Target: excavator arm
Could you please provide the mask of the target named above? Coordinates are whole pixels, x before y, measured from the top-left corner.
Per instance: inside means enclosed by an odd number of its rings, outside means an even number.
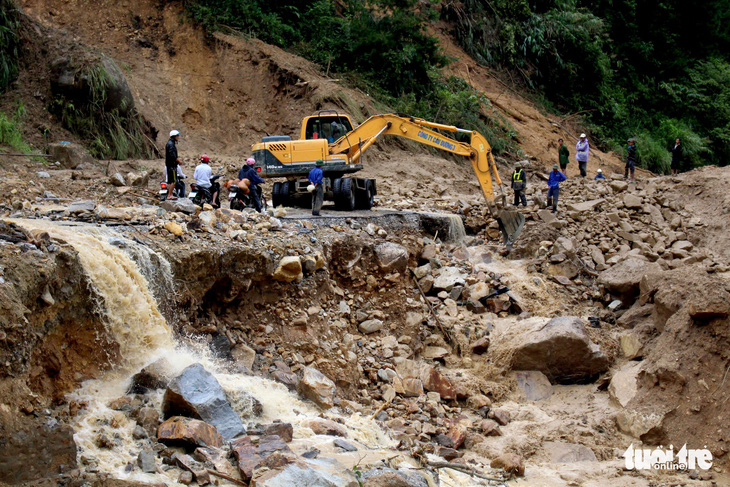
[[[522,230],[525,220],[524,215],[514,211],[498,210],[495,203],[496,197],[492,179],[501,190],[504,204],[504,191],[490,145],[479,132],[431,122],[416,118],[392,114],[382,114],[371,117],[329,146],[330,154],[348,153],[351,163],[357,163],[363,153],[382,135],[390,135],[402,137],[455,154],[468,158],[486,199],[490,211],[498,221],[505,242],[509,247]],[[472,137],[469,143],[458,141],[444,136],[432,129],[436,129],[456,133],[466,133]]]

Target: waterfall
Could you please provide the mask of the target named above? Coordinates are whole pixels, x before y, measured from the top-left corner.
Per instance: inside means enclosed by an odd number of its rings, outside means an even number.
[[[187,366],[199,362],[216,377],[240,415],[242,405],[237,402],[238,391],[252,393],[263,405],[263,414],[255,422],[268,423],[278,420],[293,423],[295,440],[290,445],[295,451],[315,446],[324,452],[332,450],[332,437],[317,437],[307,428],[299,425],[306,419],[318,417],[321,413],[314,405],[301,399],[281,384],[267,379],[233,372],[230,363],[214,358],[205,341],[182,344],[175,339],[159,308],[153,292],[159,298],[175,290],[169,261],[147,246],[126,238],[109,228],[84,224],[51,222],[46,220],[14,219],[14,223],[29,230],[46,232],[53,238],[71,245],[77,253],[98,302],[97,306],[107,331],[120,346],[121,364],[100,378],[86,381],[66,398],[85,405],[73,420],[80,467],[95,469],[115,477],[144,482],[163,482],[169,485],[177,485],[177,479],[163,473],[147,474],[128,467],[135,464],[138,453],[149,445],[133,437],[136,422],[125,414],[109,407],[110,402],[125,395],[133,375],[146,365],[164,357],[169,377],[177,375]],[[371,449],[369,454],[384,458],[393,454],[396,444],[380,426],[365,416],[355,413],[341,416],[350,437]],[[356,464],[361,460],[362,452],[338,453],[339,460]],[[149,406],[160,410],[164,391],[160,390],[149,395]],[[111,448],[99,444],[102,436],[115,445]],[[330,410],[328,414],[337,416],[337,410]]]

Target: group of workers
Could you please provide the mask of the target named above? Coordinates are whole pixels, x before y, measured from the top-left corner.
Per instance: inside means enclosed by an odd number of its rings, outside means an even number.
[[[171,130],[165,150],[166,184],[175,189],[173,193],[168,199],[173,200],[179,197],[185,197],[185,185],[183,181],[186,177],[181,168],[182,162],[178,154],[177,145],[180,135],[179,130]],[[248,194],[256,211],[261,212],[261,204],[256,186],[265,182],[256,172],[254,168],[255,162],[254,158],[248,158],[238,173],[237,178],[226,182],[224,187],[228,188],[235,184],[244,194]],[[211,194],[211,204],[215,207],[219,207],[218,196],[219,187],[212,184],[211,179],[213,172],[210,166],[210,157],[206,154],[202,154],[192,176],[198,187],[207,191],[214,190]]]
[[[180,135],[179,130],[171,130],[165,150],[166,183],[175,190],[168,199],[173,200],[179,197],[185,197],[185,185],[183,181],[186,177],[181,168],[182,162],[178,154],[177,145]],[[227,190],[231,185],[236,185],[242,193],[248,195],[256,211],[261,213],[262,207],[257,186],[265,182],[253,167],[256,163],[254,158],[249,157],[238,173],[237,178],[226,182],[224,186]],[[218,207],[218,188],[211,183],[212,171],[210,164],[210,157],[204,153],[200,158],[199,164],[195,168],[193,177],[197,186],[209,191],[213,188],[211,202],[214,207]],[[324,198],[322,160],[318,160],[309,174],[309,179],[312,195],[312,214],[316,216],[320,214]]]

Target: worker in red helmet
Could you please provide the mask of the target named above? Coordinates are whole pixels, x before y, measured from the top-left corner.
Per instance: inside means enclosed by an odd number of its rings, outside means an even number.
[[[241,180],[247,179],[249,182],[250,195],[256,211],[261,213],[262,209],[259,195],[261,190],[258,186],[266,181],[259,176],[254,168],[256,162],[254,158],[249,157],[241,169],[238,174],[238,179]]]
[[[212,170],[209,165],[210,159],[207,154],[203,154],[200,159],[200,164],[195,168],[194,177],[198,186],[206,190],[210,190],[212,186],[211,180]],[[218,199],[218,192],[214,191],[212,194],[212,203],[215,208]]]

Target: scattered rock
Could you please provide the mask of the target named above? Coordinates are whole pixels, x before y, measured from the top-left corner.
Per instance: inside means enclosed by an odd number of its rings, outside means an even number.
[[[637,378],[642,366],[641,362],[628,362],[617,371],[612,377],[608,387],[609,395],[613,399],[623,407],[626,407],[628,403],[632,400],[637,393],[638,389]]]
[[[335,383],[319,371],[310,367],[304,367],[301,379],[298,384],[297,389],[302,396],[312,401],[324,409],[328,409],[334,407],[334,399],[336,388]]]
[[[72,215],[76,215],[84,213],[91,213],[95,210],[96,206],[95,202],[88,200],[83,201],[77,201],[72,203],[68,206],[67,211]]]
[[[175,200],[166,200],[160,203],[160,207],[167,211],[172,212],[180,212],[189,215],[194,215],[198,208],[190,199],[186,198],[179,198]]]
[[[358,329],[359,329],[361,333],[367,334],[371,334],[377,332],[383,328],[383,321],[376,319],[371,319],[362,322],[358,325]]]
[[[375,246],[374,249],[378,264],[383,272],[402,272],[406,270],[408,263],[409,254],[407,249],[401,245],[390,242],[385,242]]]
[[[172,234],[177,237],[179,237],[183,235],[183,230],[181,225],[174,221],[167,221],[169,222],[165,223],[164,228]]]
[[[490,464],[490,467],[504,470],[510,477],[524,477],[525,469],[523,458],[516,454],[506,453],[492,460]]]
[[[284,282],[292,282],[296,280],[301,280],[303,277],[303,272],[301,262],[299,256],[285,256],[280,261],[273,275],[273,279]]]
[[[113,186],[120,187],[126,186],[126,182],[122,174],[117,172],[118,173],[114,173],[110,178],[110,181]]]
[[[590,461],[597,462],[597,458],[591,449],[584,445],[561,442],[546,442],[543,446],[545,452],[551,463],[572,463]]]
[[[515,374],[518,386],[523,393],[526,399],[532,401],[537,401],[545,399],[551,396],[553,391],[551,383],[545,375],[539,371],[517,371]]]
[[[315,434],[322,435],[348,437],[347,432],[344,427],[333,421],[328,419],[318,418],[313,418],[311,419],[307,419],[301,422],[301,426],[310,428]]]
[[[156,453],[152,450],[145,449],[140,452],[137,459],[137,463],[142,472],[147,473],[157,473],[156,462]]]

